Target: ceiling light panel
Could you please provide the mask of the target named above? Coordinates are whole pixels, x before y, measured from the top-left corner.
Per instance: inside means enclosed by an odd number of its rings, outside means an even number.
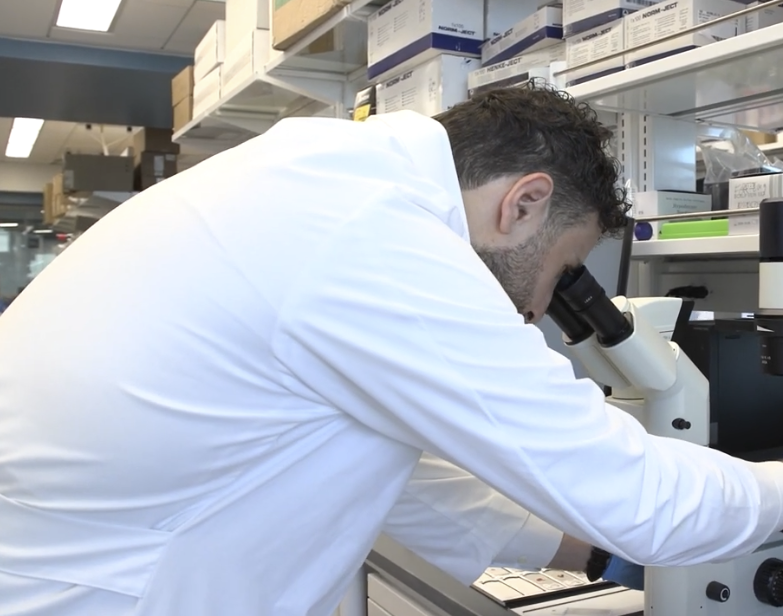
[[[28,158],[31,153],[42,127],[44,123],[43,119],[20,118],[16,118],[13,122],[6,149],[5,156],[11,158]]]
[[[109,32],[122,0],[62,0],[56,23],[56,27],[101,32]]]

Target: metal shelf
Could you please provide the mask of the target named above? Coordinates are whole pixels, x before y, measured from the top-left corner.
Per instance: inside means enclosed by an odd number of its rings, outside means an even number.
[[[366,17],[380,4],[380,0],[355,0],[286,51],[263,50],[261,63],[254,57],[248,57],[248,63],[255,63],[247,78],[222,94],[221,100],[191,121],[174,135],[174,141],[204,151],[215,153],[228,149],[264,132],[280,119],[303,114],[314,115],[330,108],[338,115],[352,105],[356,91],[366,85],[366,52],[367,38]]]
[[[666,258],[666,257],[721,258],[753,257],[758,255],[759,239],[758,235],[740,235],[732,236],[675,239],[667,240],[635,241],[632,247],[632,258],[637,259]]]
[[[633,112],[763,130],[774,130],[783,126],[783,24],[778,24],[638,66],[569,88],[572,96],[604,111]]]

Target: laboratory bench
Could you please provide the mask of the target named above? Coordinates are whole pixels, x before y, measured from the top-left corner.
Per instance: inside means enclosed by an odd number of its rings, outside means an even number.
[[[577,613],[581,616],[639,616],[643,615],[644,597],[642,592],[630,590],[608,583],[589,584],[578,576],[571,580],[570,574],[554,572],[550,578],[567,577],[570,583],[542,585],[539,592],[526,590],[535,588],[525,582],[525,576],[536,576],[536,572],[513,572],[499,568],[491,568],[471,587],[466,586],[387,537],[380,537],[366,562],[368,604],[366,616],[509,616],[514,615],[555,616]],[[504,586],[512,592],[502,593],[481,591],[482,583],[493,584],[507,574],[524,587],[524,592],[513,593],[513,584]]]

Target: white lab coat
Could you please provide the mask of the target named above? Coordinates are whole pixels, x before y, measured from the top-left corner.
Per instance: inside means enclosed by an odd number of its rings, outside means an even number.
[[[107,216],[50,265],[0,319],[0,614],[34,616],[174,616],[314,616],[330,614],[403,493],[423,450],[459,466],[556,527],[631,559],[662,564],[686,564],[748,552],[783,526],[783,465],[739,462],[713,451],[649,436],[628,416],[606,404],[594,383],[574,380],[569,361],[548,350],[537,327],[525,325],[500,287],[472,250],[448,141],[439,123],[405,111],[361,124],[324,119],[286,119],[264,135],[140,194]],[[465,558],[432,556],[465,580],[516,539],[520,520],[492,535],[458,545],[471,553]]]

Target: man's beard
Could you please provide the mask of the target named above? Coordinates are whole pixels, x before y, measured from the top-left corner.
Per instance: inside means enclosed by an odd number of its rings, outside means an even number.
[[[475,251],[499,282],[519,312],[523,314],[530,309],[537,283],[542,270],[546,255],[546,241],[541,234],[530,239],[521,245],[509,248],[492,248],[474,246]]]

